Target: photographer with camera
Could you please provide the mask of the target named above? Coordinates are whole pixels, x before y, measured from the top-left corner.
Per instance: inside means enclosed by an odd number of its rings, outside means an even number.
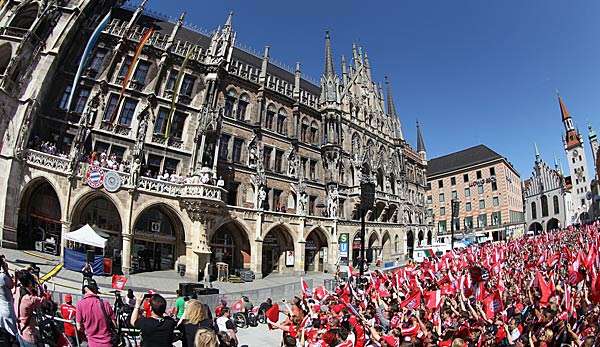
[[[8,266],[3,255],[0,255],[0,345],[9,344],[12,340],[16,338],[17,331],[16,326],[16,317],[13,305],[13,299],[12,290],[14,286],[14,282],[9,273]]]
[[[99,291],[97,283],[92,278],[85,278],[83,281],[82,292],[85,296],[77,302],[76,311],[76,325],[78,331],[84,331],[88,342],[88,347],[110,347],[115,346],[118,338],[117,334],[113,331],[115,326],[115,315],[109,302],[101,299],[98,294]]]
[[[18,331],[17,338],[21,347],[32,347],[37,346],[41,343],[39,330],[37,328],[37,321],[34,315],[34,310],[41,306],[45,299],[38,295],[37,286],[34,276],[28,270],[20,271],[15,274],[20,284],[17,291],[14,303],[14,307],[17,318],[17,329]]]
[[[165,299],[160,294],[146,294],[138,296],[130,321],[131,325],[140,330],[142,338],[141,347],[156,347],[171,346],[175,339],[175,332],[176,322],[172,318],[165,315],[167,304]],[[140,311],[144,301],[148,301],[151,309],[150,316],[140,318]]]

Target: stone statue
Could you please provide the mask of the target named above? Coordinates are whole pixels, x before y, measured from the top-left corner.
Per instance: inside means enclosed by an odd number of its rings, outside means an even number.
[[[309,197],[307,196],[309,195],[304,192],[303,192],[298,195],[298,213],[301,215],[306,215],[308,211],[308,203]]]
[[[131,183],[134,187],[137,186],[141,169],[142,164],[140,158],[135,158],[132,163],[130,174],[131,176]]]
[[[266,199],[266,192],[263,187],[259,187],[258,190],[257,198],[255,208],[258,209],[262,210],[264,206],[264,202]]]
[[[333,185],[329,187],[327,202],[328,216],[334,218],[338,217],[337,216],[338,204],[338,199],[339,195],[337,186]]]
[[[288,176],[296,178],[297,176],[298,178],[298,168],[300,165],[300,159],[298,155],[296,154],[296,150],[292,148],[288,157]]]

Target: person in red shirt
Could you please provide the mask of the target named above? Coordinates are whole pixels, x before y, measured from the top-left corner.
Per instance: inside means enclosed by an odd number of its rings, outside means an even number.
[[[60,305],[60,313],[63,319],[67,320],[74,321],[76,316],[76,307],[72,305],[72,297],[70,294],[66,294],[64,300],[66,302]],[[74,325],[70,323],[64,322],[64,332],[67,338],[72,346],[76,346],[77,344],[75,334],[76,334],[76,330]]]

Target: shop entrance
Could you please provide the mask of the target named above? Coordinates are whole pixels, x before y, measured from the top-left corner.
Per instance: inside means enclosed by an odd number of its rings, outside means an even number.
[[[328,262],[328,246],[326,237],[323,230],[320,227],[310,232],[306,239],[305,248],[305,271],[323,272],[325,268],[324,264]]]
[[[33,183],[25,192],[22,197],[21,206],[19,210],[19,220],[17,236],[17,244],[19,249],[36,250],[56,255],[60,254],[61,236],[62,228],[60,203],[57,195],[54,189],[45,179],[41,179],[37,183]]]
[[[262,276],[265,277],[274,272],[280,273],[285,272],[294,267],[294,255],[293,240],[288,231],[284,227],[280,226],[273,229],[266,234],[263,240],[262,251]]]
[[[134,237],[131,263],[133,271],[138,272],[169,270],[174,269],[177,257],[184,254],[184,247],[182,238],[183,232],[183,227],[178,217],[165,205],[160,204],[145,209],[139,216],[134,226]]]

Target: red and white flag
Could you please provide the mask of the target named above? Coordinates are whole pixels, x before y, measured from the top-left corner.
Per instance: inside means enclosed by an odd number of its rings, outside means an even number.
[[[426,307],[431,310],[435,310],[438,309],[441,304],[441,290],[437,290],[433,291],[430,291],[425,293],[426,299]]]
[[[123,290],[127,281],[127,280],[126,276],[122,275],[116,275],[116,274],[112,276],[112,288],[114,289]]]
[[[311,297],[312,297],[312,292],[309,288],[308,284],[304,279],[302,276],[300,280],[303,296],[304,298]]]

